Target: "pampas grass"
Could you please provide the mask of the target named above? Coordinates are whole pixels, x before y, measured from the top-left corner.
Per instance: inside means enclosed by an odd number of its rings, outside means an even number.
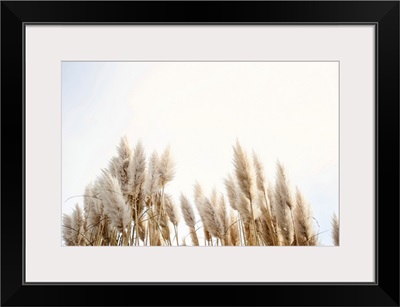
[[[112,158],[110,162],[109,169],[111,175],[117,178],[124,196],[127,197],[130,191],[129,184],[130,182],[129,165],[131,161],[132,153],[126,136],[121,138],[120,143],[117,149],[118,156]]]
[[[333,242],[335,246],[339,246],[340,241],[339,238],[339,223],[338,218],[335,213],[332,218],[332,236]]]
[[[227,193],[230,205],[232,209],[237,210],[238,210],[238,198],[237,191],[238,189],[236,184],[234,180],[231,175],[227,175],[229,176],[225,179],[224,178],[224,183]]]
[[[130,161],[129,166],[128,172],[129,176],[129,189],[128,193],[133,196],[136,201],[139,201],[140,195],[142,195],[143,187],[145,180],[146,164],[146,160],[143,146],[141,142],[138,142],[136,146],[133,154]]]
[[[236,176],[239,188],[244,195],[249,201],[251,204],[254,199],[255,195],[255,179],[252,166],[246,152],[242,148],[238,141],[234,147],[233,146],[234,152],[234,164]]]
[[[175,173],[174,171],[174,167],[175,165],[171,155],[170,149],[169,145],[163,153],[161,157],[159,168],[159,176],[161,185],[164,186],[173,179]]]
[[[313,229],[312,216],[311,208],[304,198],[304,197],[300,190],[296,187],[296,195],[295,220],[295,227],[296,235],[299,245],[316,245],[315,233]]]
[[[67,246],[75,245],[74,242],[73,238],[74,230],[72,226],[72,218],[71,216],[67,214],[63,214],[63,222],[62,237],[64,241]]]
[[[125,201],[122,194],[121,187],[118,180],[110,174],[108,170],[103,170],[103,175],[100,180],[102,186],[100,191],[104,206],[104,210],[110,219],[111,225],[117,232],[121,233],[125,231],[130,223],[131,219],[131,209]]]
[[[164,198],[165,209],[166,213],[174,227],[175,232],[175,236],[177,244],[178,245],[179,245],[178,232],[177,227],[180,220],[180,216],[179,213],[178,208],[173,201],[171,197],[172,196],[166,195]]]
[[[195,230],[196,220],[195,214],[189,202],[189,201],[185,195],[181,194],[180,200],[181,204],[181,208],[186,225],[189,227],[190,234],[193,246],[198,246],[199,244],[198,237]]]
[[[214,237],[219,239],[221,238],[222,224],[218,217],[216,213],[216,203],[212,202],[213,196],[212,194],[210,199],[202,194],[198,199],[197,204],[197,208],[203,223],[205,229]]]
[[[144,187],[144,194],[150,197],[155,194],[156,194],[160,187],[160,181],[159,170],[160,160],[158,155],[157,152],[154,152],[151,157],[149,162],[148,171]]]
[[[130,160],[128,172],[129,176],[129,183],[128,200],[130,204],[132,214],[135,221],[136,229],[136,235],[135,242],[137,246],[139,243],[138,237],[143,235],[145,226],[142,225],[141,216],[140,216],[143,211],[144,203],[144,197],[143,188],[145,180],[146,165],[146,161],[144,151],[143,144],[139,141],[136,146]]]
[[[223,245],[231,245],[230,242],[230,238],[228,234],[228,232],[230,220],[228,215],[226,203],[223,194],[220,194],[217,207],[216,210],[216,214],[221,225],[221,229],[220,234],[221,234],[221,238],[220,238]]]
[[[240,244],[240,232],[237,215],[236,214],[233,210],[231,210],[230,215],[229,225],[228,229],[228,233],[230,237],[230,245],[235,246],[241,245]]]
[[[318,245],[318,234],[315,230],[311,207],[298,187],[293,195],[285,169],[281,162],[277,161],[275,183],[267,179],[263,164],[259,156],[254,152],[250,158],[238,141],[233,148],[233,172],[224,179],[224,191],[213,190],[206,193],[199,182],[194,182],[192,199],[181,193],[178,207],[173,196],[168,193],[169,183],[173,181],[175,174],[175,165],[170,148],[166,148],[160,156],[154,151],[147,161],[143,144],[139,141],[134,148],[130,148],[127,138],[123,137],[117,147],[117,155],[111,158],[107,169],[101,170],[101,175],[85,187],[82,208],[77,204],[70,215],[64,213],[62,235],[64,244],[68,246],[119,246],[123,245],[136,246],[197,246],[201,245],[214,246],[305,246]],[[332,219],[332,238],[335,245],[339,245],[339,224],[336,215]],[[180,237],[178,231],[187,226],[187,232]],[[185,222],[182,226],[181,216]],[[189,235],[191,240],[186,240]]]
[[[277,221],[279,225],[279,229],[284,245],[292,245],[294,242],[294,222],[292,218],[292,209],[294,208],[294,204],[284,168],[282,164],[278,160],[277,165],[276,177],[277,175],[274,193],[274,208],[276,212]]]
[[[205,198],[202,187],[201,186],[197,181],[194,185],[194,199],[195,205],[197,209],[203,224],[203,228],[205,241],[205,244],[211,245],[211,236],[210,231],[208,228],[207,218],[204,213],[203,207],[203,203]]]
[[[66,218],[68,220],[67,223],[69,223],[69,236],[70,244],[73,245],[86,245],[85,238],[86,240],[85,231],[85,222],[82,210],[78,204],[76,204],[74,209],[72,215],[69,220]]]

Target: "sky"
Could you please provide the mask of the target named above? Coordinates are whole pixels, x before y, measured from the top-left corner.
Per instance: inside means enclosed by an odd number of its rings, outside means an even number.
[[[159,154],[169,145],[175,162],[175,179],[166,186],[166,193],[170,194],[178,205],[180,192],[188,196],[193,205],[193,184],[198,181],[209,194],[214,187],[219,192],[226,192],[222,181],[229,173],[233,173],[233,147],[237,140],[248,153],[256,152],[264,165],[267,178],[274,183],[277,159],[284,165],[293,191],[297,185],[310,204],[316,221],[315,228],[320,232],[319,239],[322,245],[332,245],[330,229],[332,215],[339,212],[338,194],[339,180],[339,105],[338,62],[62,62],[62,213],[71,213],[75,203],[83,205],[82,195],[87,184],[95,180],[116,153],[116,148],[121,138],[125,135],[133,148],[139,140],[143,143],[148,158],[155,149]]]

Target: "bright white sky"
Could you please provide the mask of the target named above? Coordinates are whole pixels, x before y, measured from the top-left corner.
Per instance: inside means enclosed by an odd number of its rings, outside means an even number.
[[[224,192],[223,180],[229,172],[233,172],[233,146],[237,139],[250,155],[253,148],[264,164],[267,178],[275,181],[275,164],[278,158],[285,166],[293,189],[297,185],[311,205],[321,233],[319,237],[322,244],[332,245],[330,232],[332,214],[338,211],[338,165],[339,119],[338,62],[62,62],[62,198],[63,213],[70,213],[76,203],[83,204],[82,197],[72,197],[83,194],[85,186],[96,178],[116,153],[116,148],[122,136],[126,135],[132,147],[141,139],[148,157],[156,149],[160,154],[169,144],[176,164],[176,178],[168,185],[166,191],[171,194],[178,205],[180,192],[184,193],[193,201],[193,184],[197,180],[208,193],[215,186],[219,192]]]

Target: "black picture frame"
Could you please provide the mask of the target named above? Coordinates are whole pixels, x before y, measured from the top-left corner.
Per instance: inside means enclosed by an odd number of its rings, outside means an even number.
[[[245,306],[399,306],[399,1],[258,1],[252,2],[230,1],[179,2],[133,1],[2,1],[1,6],[1,208],[1,306],[130,306],[208,305]],[[24,220],[25,190],[24,172],[25,168],[24,93],[24,26],[29,23],[58,24],[81,23],[100,24],[106,23],[166,24],[362,24],[373,24],[376,30],[376,157],[376,282],[363,284],[341,283],[265,283],[234,283],[230,284],[208,283],[168,283],[132,284],[126,283],[72,284],[27,284],[24,280]]]

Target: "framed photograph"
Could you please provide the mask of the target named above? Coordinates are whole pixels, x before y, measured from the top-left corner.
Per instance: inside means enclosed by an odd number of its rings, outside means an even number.
[[[2,1],[1,6],[2,174],[1,235],[1,304],[5,306],[239,305],[310,306],[399,306],[399,1],[332,1],[181,2],[125,1],[120,2]],[[182,293],[196,297],[192,303],[183,298]]]

